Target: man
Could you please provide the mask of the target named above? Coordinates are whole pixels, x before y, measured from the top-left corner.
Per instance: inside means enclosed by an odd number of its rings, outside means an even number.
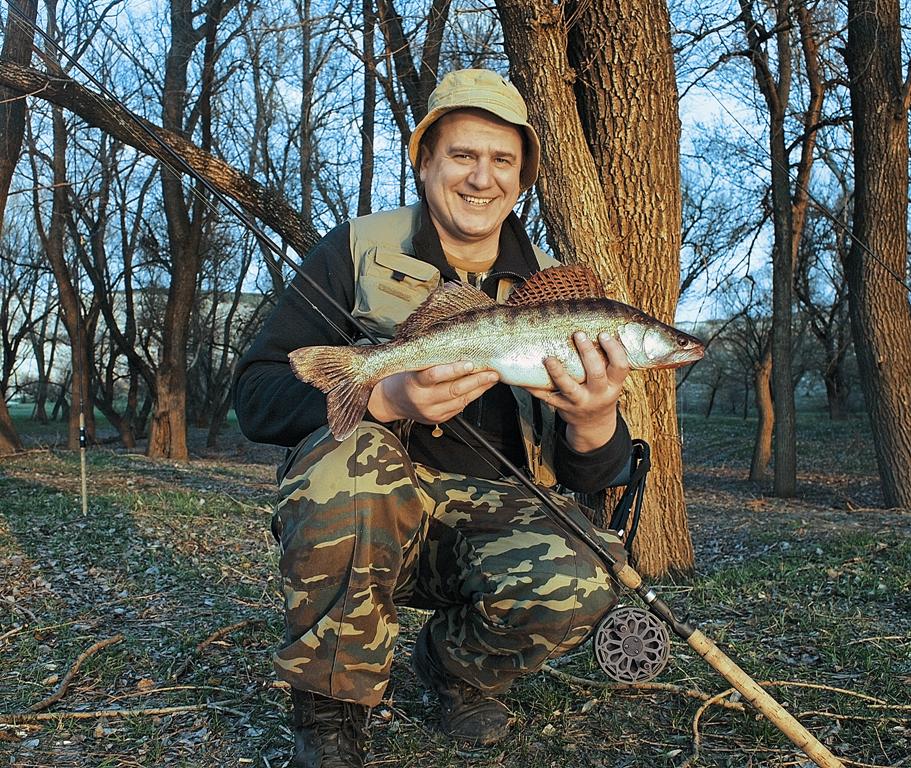
[[[291,448],[279,473],[281,498],[271,527],[283,550],[280,563],[285,601],[286,639],[274,658],[276,673],[292,687],[296,766],[319,768],[363,765],[369,708],[379,703],[387,685],[398,628],[396,605],[433,609],[412,650],[412,664],[421,681],[440,697],[442,731],[475,744],[491,744],[507,734],[511,713],[498,697],[518,678],[581,643],[616,599],[605,567],[588,548],[549,519],[537,501],[481,445],[446,422],[460,412],[514,464],[527,467],[539,484],[589,492],[604,488],[627,463],[630,436],[616,405],[629,368],[624,350],[617,340],[574,338],[587,375],[580,385],[554,359],[544,361],[558,391],[527,391],[498,383],[497,374],[457,360],[422,371],[395,374],[379,382],[369,398],[367,418],[350,437],[338,443],[327,431],[325,396],[293,377],[286,355],[300,346],[347,344],[351,323],[298,277],[280,302],[238,369],[235,408],[246,436]],[[447,75],[430,97],[427,117],[415,128],[408,151],[423,184],[423,200],[417,205],[351,220],[329,233],[309,254],[302,267],[356,316],[386,338],[442,280],[467,280],[501,301],[516,282],[555,262],[532,246],[513,211],[518,196],[536,180],[541,149],[518,91],[497,74],[484,70],[464,70]],[[554,500],[580,523],[592,528],[575,503],[554,493]]]

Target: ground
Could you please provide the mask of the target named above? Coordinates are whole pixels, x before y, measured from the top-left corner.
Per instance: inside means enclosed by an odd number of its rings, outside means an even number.
[[[20,767],[281,766],[289,764],[288,692],[271,677],[269,655],[282,633],[274,547],[268,532],[277,449],[253,447],[231,429],[222,436],[220,451],[197,447],[190,463],[155,462],[107,444],[90,450],[87,457],[88,514],[80,508],[80,456],[60,449],[61,426],[31,429],[23,422],[30,450],[0,462],[0,764]],[[706,419],[686,415],[681,421],[688,509],[697,562],[695,577],[655,584],[657,591],[732,655],[755,680],[778,682],[767,690],[848,765],[911,767],[911,513],[882,509],[868,433],[862,417],[834,423],[816,415],[801,417],[799,493],[793,500],[779,500],[746,480],[753,424],[736,417]],[[401,646],[386,699],[372,714],[370,766],[502,766],[509,768],[675,766],[795,766],[812,765],[774,727],[737,703],[704,707],[699,698],[723,692],[729,685],[680,641],[673,641],[670,664],[653,687],[624,692],[608,687],[587,646],[516,686],[505,699],[516,716],[515,734],[494,749],[468,750],[434,732],[436,703],[409,672],[410,645],[424,617],[418,611],[404,610]],[[43,703],[30,719],[13,717]]]

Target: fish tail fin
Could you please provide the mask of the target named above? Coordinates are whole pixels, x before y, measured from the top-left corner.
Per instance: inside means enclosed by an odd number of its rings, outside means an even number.
[[[290,364],[295,375],[300,379],[315,386],[327,395],[327,412],[329,428],[335,438],[340,441],[348,437],[363,418],[372,389],[375,383],[367,373],[365,364],[370,350],[366,347],[343,347],[316,346],[300,348],[289,353]]]

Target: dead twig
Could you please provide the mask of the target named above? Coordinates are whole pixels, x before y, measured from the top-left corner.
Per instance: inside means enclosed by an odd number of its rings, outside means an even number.
[[[156,708],[134,709],[113,709],[90,711],[68,711],[27,713],[0,713],[0,724],[15,724],[66,719],[91,719],[125,717],[138,717],[168,715],[208,709],[216,709],[223,710],[224,705],[236,703],[239,699],[232,699],[222,701],[199,704]]]
[[[679,768],[691,768],[697,761],[700,753],[701,743],[701,736],[699,728],[699,722],[704,713],[713,705],[721,705],[727,707],[731,702],[727,701],[727,697],[735,692],[735,688],[730,688],[711,697],[707,697],[704,702],[695,713],[691,727],[693,735],[692,741],[693,752]],[[821,684],[790,681],[762,681],[757,684],[763,687],[796,687],[833,692],[857,698],[871,703],[870,708],[887,708],[886,702],[871,696],[846,689]],[[810,711],[801,715],[815,715],[828,717],[834,719],[875,719],[886,721],[890,719],[886,717],[878,718],[867,718],[843,716],[832,713],[816,711]],[[843,763],[860,766],[862,768],[887,768],[884,766],[876,766],[855,762],[842,758]],[[901,705],[889,708],[902,709]],[[739,705],[742,710],[744,705]]]
[[[0,600],[3,604],[10,608],[10,610],[17,611],[25,616],[34,623],[38,623],[38,620],[34,613],[28,609],[16,603],[14,599],[10,596],[3,596]]]
[[[235,624],[218,629],[197,645],[194,653],[187,657],[171,675],[171,679],[176,680],[180,678],[187,670],[196,656],[202,652],[206,647],[228,635],[249,625],[256,625],[264,623],[264,619],[249,619],[249,618]]]
[[[874,697],[847,689],[814,683],[808,683],[792,681],[764,681],[757,683],[763,687],[796,687],[827,691],[837,693],[871,702],[876,705],[888,705],[885,701]]]
[[[693,718],[692,726],[693,740],[693,750],[691,754],[679,768],[689,768],[695,764],[699,756],[701,744],[701,736],[699,730],[699,721],[704,712],[710,707],[723,701],[737,689],[729,688],[706,699],[703,704],[699,707]]]
[[[45,709],[63,697],[72,680],[79,670],[83,662],[91,656],[100,650],[111,645],[121,642],[124,639],[122,633],[109,638],[96,642],[80,654],[73,665],[66,674],[56,690],[47,698],[29,707],[29,712],[38,712]]]
[[[610,691],[659,692],[668,692],[705,702],[717,698],[695,689],[689,689],[678,685],[667,683],[647,682],[631,684],[624,683],[595,681],[566,673],[547,665],[543,665],[542,670],[546,673],[564,681],[585,687],[597,688]],[[745,711],[745,706],[737,702],[722,701],[716,703],[725,708],[741,712]]]

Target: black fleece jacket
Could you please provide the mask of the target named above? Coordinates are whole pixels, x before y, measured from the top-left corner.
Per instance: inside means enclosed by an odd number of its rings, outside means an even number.
[[[290,447],[327,422],[325,395],[293,376],[287,354],[300,346],[348,344],[348,338],[357,335],[352,323],[298,276],[284,292],[254,342],[239,363],[235,379],[235,408],[242,432],[253,441]],[[616,433],[601,449],[585,454],[574,451],[564,439],[565,425],[559,419],[555,461],[558,483],[580,492],[596,492],[610,483],[625,466],[632,448],[629,433],[623,418],[618,418]],[[494,478],[509,476],[505,468],[467,435],[460,435],[453,423],[439,439],[431,436],[432,426],[413,424],[407,447],[412,460],[438,469],[477,477]],[[525,466],[515,401],[507,385],[498,384],[469,406],[462,415],[515,464]],[[349,245],[349,226],[346,222],[328,233],[304,259],[303,269],[346,308],[354,306],[354,267]],[[496,294],[497,274],[525,278],[538,269],[532,246],[517,217],[512,213],[502,228],[499,255],[490,276],[481,287],[492,296]],[[437,266],[444,280],[459,279],[446,259],[425,205],[422,209],[421,224],[412,241],[418,258]]]

